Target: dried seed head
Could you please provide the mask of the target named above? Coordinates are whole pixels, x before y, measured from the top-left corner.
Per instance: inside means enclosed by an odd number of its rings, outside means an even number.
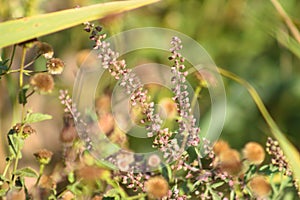
[[[29,124],[25,124],[23,127],[22,136],[23,139],[27,138],[29,136],[34,133],[36,133],[35,129],[32,128]],[[21,131],[21,127],[22,127],[21,123],[16,124],[13,128],[14,132],[19,133]]]
[[[251,163],[257,165],[261,164],[264,161],[265,157],[265,152],[263,147],[259,144],[255,142],[248,142],[245,146],[243,150],[243,154],[246,159]]]
[[[46,64],[47,69],[50,74],[61,74],[64,68],[64,63],[61,59],[57,58],[52,58],[48,60]]]
[[[53,90],[54,86],[54,81],[52,76],[47,73],[38,73],[31,77],[30,81],[30,85],[36,90],[42,93],[49,93]]]
[[[264,176],[255,176],[250,180],[249,185],[252,191],[256,197],[258,197],[262,198],[267,197],[270,192],[271,192],[271,188],[270,184],[269,184]]]
[[[39,163],[42,164],[46,165],[47,164],[50,162],[53,154],[52,152],[45,149],[43,149],[36,153],[34,153],[34,155]]]
[[[213,149],[213,150],[216,156],[219,156],[221,152],[226,150],[230,149],[230,148],[229,144],[225,141],[221,140],[219,140],[214,144]]]
[[[218,155],[219,161],[219,165],[221,170],[226,172],[232,175],[236,175],[241,171],[242,167],[242,161],[241,163],[239,152],[235,150],[231,149],[227,149],[227,150],[220,152],[219,157]]]
[[[38,53],[39,55],[43,55],[46,59],[51,59],[53,57],[54,53],[52,46],[47,43],[38,41],[36,42],[36,46],[38,49]]]
[[[158,167],[160,165],[161,161],[160,157],[158,155],[154,154],[150,156],[149,155],[148,161],[148,165],[151,167]]]
[[[169,187],[168,182],[161,176],[155,176],[157,177],[152,177],[148,180],[145,183],[145,190],[150,198],[156,199],[160,199],[167,196],[168,195]]]

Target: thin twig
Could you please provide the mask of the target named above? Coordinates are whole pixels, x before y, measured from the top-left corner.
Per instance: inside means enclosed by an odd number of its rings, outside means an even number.
[[[10,60],[10,63],[8,67],[8,69],[9,71],[12,65],[13,61],[13,60],[15,53],[16,48],[16,44],[12,46],[14,47],[13,48]]]

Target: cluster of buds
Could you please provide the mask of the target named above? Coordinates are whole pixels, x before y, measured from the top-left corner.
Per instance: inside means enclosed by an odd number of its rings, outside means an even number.
[[[154,113],[155,109],[154,106],[154,102],[149,102],[147,96],[147,89],[146,91],[143,87],[139,87],[132,93],[131,100],[131,105],[134,106],[138,105],[140,106],[142,110],[142,114],[145,116],[141,121],[142,124],[149,122],[150,123],[146,125],[147,135],[149,137],[155,136],[153,135],[158,133],[160,133],[162,121],[159,115],[160,114]]]
[[[61,104],[65,106],[64,111],[65,113],[70,114],[69,117],[73,116],[72,117],[77,126],[76,126],[78,133],[84,141],[88,150],[90,150],[92,149],[92,145],[91,140],[89,136],[89,129],[87,124],[81,117],[80,113],[77,109],[75,104],[72,101],[72,100],[69,95],[67,90],[60,90],[60,94],[59,99],[61,100]]]
[[[190,103],[189,94],[187,90],[186,77],[189,73],[186,71],[182,71],[186,68],[183,63],[185,59],[178,51],[182,49],[181,40],[177,37],[173,37],[171,43],[172,47],[170,50],[172,54],[169,58],[170,60],[174,60],[174,64],[171,69],[173,76],[171,81],[174,86],[172,90],[174,94],[174,101],[176,101],[178,111],[180,118],[178,121],[179,125],[179,133],[182,135],[187,135],[187,141],[188,145],[198,146],[200,140],[198,136],[200,129],[196,125],[196,120],[192,112],[191,104]]]
[[[106,38],[106,34],[101,34],[101,29],[94,25],[86,22],[85,26],[85,30],[91,33],[90,39],[94,41],[95,43],[94,49],[98,50],[98,56],[101,61],[101,66],[105,69],[117,80],[119,80],[119,84],[124,88],[126,93],[131,96],[130,100],[132,106],[138,105],[142,108],[142,112],[146,117],[140,121],[142,123],[149,122],[149,125],[145,126],[148,132],[148,137],[151,137],[158,133],[161,127],[162,121],[159,116],[159,115],[154,113],[154,103],[152,102],[149,103],[147,97],[147,91],[142,86],[137,76],[133,73],[131,69],[128,69],[126,65],[125,60],[118,60],[120,54],[110,48],[110,43],[103,40]]]
[[[125,174],[122,174],[118,176],[117,177],[121,179],[121,183],[125,185],[126,185],[127,188],[131,189],[136,192],[139,191],[143,191],[144,189],[144,182],[148,180],[150,177],[151,176],[141,173],[126,172]]]
[[[176,160],[178,157],[178,153],[180,149],[179,145],[176,138],[171,139],[171,138],[173,134],[174,133],[170,132],[168,128],[166,128],[164,129],[159,131],[159,133],[155,138],[153,142],[153,147],[158,149],[159,151],[163,153],[163,157],[168,160],[165,160],[168,162]]]
[[[59,58],[55,58],[53,57],[54,53],[53,48],[47,43],[39,41],[37,41],[34,43],[37,50],[37,55],[34,60],[30,62],[23,68],[25,68],[33,63],[39,56],[43,55],[43,56],[46,60],[46,72],[42,72],[36,73],[30,78],[30,84],[33,88],[34,90],[39,92],[43,94],[44,93],[51,93],[54,87],[54,81],[52,75],[58,75],[62,73],[64,69],[65,65],[63,61]]]
[[[279,145],[278,141],[273,140],[272,138],[268,137],[266,144],[266,150],[268,154],[272,156],[272,160],[271,161],[273,165],[277,166],[279,171],[283,171],[285,175],[290,176],[292,175],[292,171],[290,170],[289,165],[284,154]]]
[[[31,135],[31,134],[36,133],[35,129],[34,129],[28,124],[22,125],[21,123],[17,123],[14,127],[13,125],[12,131],[11,129],[10,134],[16,133],[22,135],[20,136],[24,139]]]
[[[52,47],[48,43],[37,41],[35,44],[38,52],[38,56],[43,55],[45,59],[47,59],[46,65],[47,71],[48,73],[53,75],[60,74],[63,72],[64,66],[65,65],[63,61],[59,58],[54,58],[54,52]]]
[[[209,159],[214,159],[215,157],[215,155],[214,148],[209,140],[205,138],[202,139],[203,151],[203,153],[205,156],[206,154]]]

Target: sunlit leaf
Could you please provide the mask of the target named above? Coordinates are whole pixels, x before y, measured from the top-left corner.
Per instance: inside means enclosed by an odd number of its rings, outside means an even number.
[[[78,25],[84,22],[99,19],[109,15],[118,13],[130,10],[153,3],[160,0],[130,0],[128,1],[123,1],[104,3],[78,8],[70,9],[46,14],[38,15],[34,16],[0,23],[0,34],[1,32],[0,48],[3,47],[22,42],[35,38],[59,31]]]
[[[15,175],[25,177],[32,177],[36,178],[38,177],[38,173],[33,169],[29,167],[24,168],[20,169],[15,172]]]
[[[24,123],[28,123],[28,124],[42,121],[50,119],[52,119],[52,116],[47,114],[37,113],[30,113],[26,118]]]

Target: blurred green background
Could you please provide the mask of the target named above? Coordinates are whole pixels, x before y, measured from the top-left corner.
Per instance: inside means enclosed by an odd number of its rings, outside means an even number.
[[[242,0],[167,0],[120,15],[108,17],[99,22],[109,35],[133,28],[152,26],[174,29],[193,38],[205,48],[217,65],[237,74],[248,81],[257,89],[270,113],[283,131],[288,134],[288,137],[300,150],[300,58],[279,42],[276,38],[281,32],[288,33],[288,30],[270,1],[264,1],[254,0],[250,1]],[[249,141],[265,142],[269,132],[268,128],[251,98],[243,87],[227,79],[223,79],[226,88],[227,102],[227,111],[226,120],[221,138],[228,141],[234,148],[240,148]],[[62,58],[66,63],[67,69],[57,85],[61,88],[72,88],[78,61],[78,52],[84,49],[91,49],[92,44],[88,41],[88,34],[82,30],[83,26],[79,26],[41,38],[42,41],[50,43],[54,48],[56,56]],[[84,6],[107,1],[93,0],[52,0],[48,1],[44,0],[27,1],[13,0],[0,0],[0,21],[28,15],[49,12],[78,6]],[[297,26],[300,27],[300,1],[294,0],[279,1]],[[142,55],[146,56],[140,60],[152,59],[161,62],[169,63],[167,59],[163,60],[160,56],[151,51]],[[208,104],[209,96],[204,93],[201,98]],[[27,2],[34,3],[30,10]],[[200,105],[205,111],[207,105]],[[62,125],[57,121],[58,126]]]

